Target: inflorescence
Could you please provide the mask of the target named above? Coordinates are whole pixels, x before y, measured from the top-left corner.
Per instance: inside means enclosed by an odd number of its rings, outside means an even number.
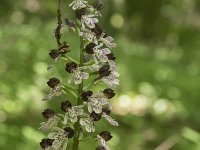
[[[61,102],[60,108],[63,113],[57,113],[51,109],[45,109],[42,113],[42,115],[46,121],[42,122],[40,128],[43,131],[48,132],[48,137],[41,140],[40,145],[42,150],[66,150],[69,140],[73,137],[73,150],[78,150],[78,146],[81,132],[96,135],[95,139],[99,141],[99,146],[96,147],[96,150],[109,150],[107,142],[113,138],[109,131],[103,131],[99,133],[95,133],[95,122],[105,119],[109,123],[114,126],[118,126],[118,122],[111,118],[111,114],[112,108],[109,100],[115,96],[114,88],[119,85],[119,75],[116,63],[116,58],[112,51],[117,46],[113,38],[103,31],[99,24],[99,17],[102,17],[101,12],[104,6],[101,0],[93,0],[91,4],[86,0],[75,0],[69,5],[74,12],[74,19],[68,18],[62,20],[60,8],[61,2],[62,1],[58,0],[57,20],[58,18],[57,26],[55,30],[55,36],[57,44],[57,48],[51,50],[49,54],[51,58],[54,62],[61,60],[65,62],[65,67],[66,75],[69,74],[68,81],[62,81],[55,77],[50,78],[47,84],[51,89],[50,93],[42,99],[45,101],[49,101],[62,94],[66,94],[67,100]],[[80,59],[78,62],[69,56],[71,49],[67,41],[63,40],[63,35],[71,29],[74,33],[77,33],[80,38]],[[101,84],[101,88],[103,83],[104,90],[96,91],[91,87]],[[70,94],[77,99],[76,105],[73,105],[75,100],[71,101],[67,96]],[[85,85],[83,80],[88,80],[89,84]],[[52,69],[52,66],[47,68]]]

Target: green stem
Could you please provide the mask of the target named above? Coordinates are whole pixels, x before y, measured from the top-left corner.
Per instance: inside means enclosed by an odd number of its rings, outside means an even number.
[[[69,94],[75,98],[79,98],[78,97],[72,90],[67,89],[63,89],[64,94],[67,94],[65,95]]]
[[[70,90],[77,90],[77,88],[65,83],[63,83],[65,87],[66,88]]]
[[[92,60],[93,61],[90,61],[86,63],[84,63],[84,66],[89,66],[94,64],[96,62]]]
[[[79,64],[77,61],[72,58],[68,56],[63,56],[62,59],[67,62],[76,62],[74,63]]]
[[[79,123],[79,119],[75,124],[74,126],[75,130],[74,128],[76,134],[75,135],[73,141],[73,150],[78,150],[79,144],[79,139],[81,127]],[[80,62],[79,67],[82,67],[83,65],[84,60],[83,41],[81,37],[80,38]],[[83,91],[83,81],[78,87],[78,94],[77,105],[81,105],[82,103],[81,95]]]

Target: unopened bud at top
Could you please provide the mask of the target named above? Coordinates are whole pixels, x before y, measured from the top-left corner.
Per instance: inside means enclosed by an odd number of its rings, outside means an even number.
[[[60,55],[59,50],[55,49],[52,49],[49,54],[52,59],[55,60],[56,60],[56,57],[57,59]]]

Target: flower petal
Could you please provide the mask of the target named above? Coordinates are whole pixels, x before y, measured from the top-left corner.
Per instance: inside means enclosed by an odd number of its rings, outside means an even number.
[[[114,126],[118,126],[119,125],[117,121],[114,120],[114,119],[107,115],[104,115],[105,119],[112,125]]]
[[[84,79],[88,79],[89,78],[89,74],[85,72],[81,72],[81,78]]]
[[[48,95],[41,100],[44,101],[53,100],[51,99],[55,96],[57,96],[61,94],[61,87],[59,84],[58,86],[54,87]]]
[[[47,131],[50,130],[56,126],[57,126],[57,125],[60,120],[61,119],[56,116],[55,116],[53,117],[52,117],[45,122],[43,122],[41,123],[41,127],[39,129],[43,131]]]
[[[62,149],[62,150],[66,150],[68,143],[68,138],[66,138],[64,142],[62,143],[64,143]]]

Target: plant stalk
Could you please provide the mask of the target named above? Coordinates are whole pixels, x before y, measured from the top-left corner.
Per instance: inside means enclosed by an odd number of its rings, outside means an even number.
[[[74,126],[75,134],[73,141],[73,150],[78,150],[79,146],[79,139],[81,128],[80,124],[79,123],[79,119],[75,124]],[[80,62],[79,67],[82,67],[83,65],[84,60],[83,41],[82,37],[80,37]],[[78,87],[78,94],[77,105],[81,105],[82,103],[81,95],[83,91],[83,80],[82,82]]]

